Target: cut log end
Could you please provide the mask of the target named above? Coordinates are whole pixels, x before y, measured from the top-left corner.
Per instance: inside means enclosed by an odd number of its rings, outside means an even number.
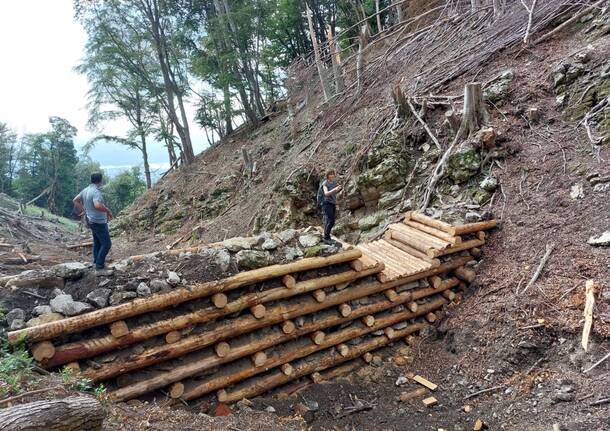
[[[417,303],[417,302],[412,301],[407,304],[407,307],[411,312],[416,313],[419,307]]]
[[[326,297],[326,294],[323,289],[322,291],[321,289],[313,292],[313,295],[317,302],[321,303],[325,301]]]
[[[475,279],[476,277],[476,273],[473,269],[464,267],[460,267],[456,269],[455,268],[454,274],[461,280],[468,283],[472,283]]]
[[[437,289],[440,287],[441,287],[443,281],[441,277],[436,275],[429,277],[428,281],[433,288]]]
[[[184,393],[185,388],[183,383],[181,382],[176,382],[170,386],[168,392],[171,398],[176,399],[181,397]]]
[[[394,289],[389,289],[385,291],[384,292],[385,297],[392,302],[395,302],[399,299],[399,295],[397,293]]]
[[[371,315],[366,315],[368,316],[365,316],[361,319],[364,324],[368,327],[372,327],[375,323],[375,317]]]
[[[373,354],[369,352],[367,352],[363,354],[362,359],[367,363],[371,363],[373,359]]]
[[[228,301],[228,299],[226,295],[222,293],[218,293],[212,296],[212,301],[215,307],[218,308],[223,308],[227,305]]]
[[[265,352],[260,351],[251,356],[251,360],[254,366],[256,367],[260,367],[264,365],[267,361],[267,356]]]
[[[112,335],[116,338],[119,338],[124,336],[128,334],[129,333],[129,329],[126,323],[127,322],[120,320],[122,321],[117,321],[110,324],[110,331]]]
[[[311,377],[312,381],[317,384],[323,381],[324,379],[322,375],[318,372],[313,372],[315,373],[312,373],[310,377]]]
[[[171,331],[165,335],[165,340],[167,344],[171,344],[175,343],[181,339],[181,333],[178,331]]]
[[[220,389],[217,393],[217,397],[218,401],[222,403],[225,402],[229,398],[225,389]]]
[[[346,357],[348,356],[349,352],[349,346],[345,344],[341,344],[337,346],[337,350],[341,356]]]
[[[282,330],[285,334],[289,334],[293,333],[296,329],[296,325],[292,321],[288,320],[282,323]]]
[[[266,314],[266,308],[263,304],[259,304],[250,308],[250,310],[253,316],[257,319],[262,319]]]
[[[296,280],[294,276],[290,275],[286,275],[282,277],[282,282],[284,286],[291,289],[295,287],[296,285]]]
[[[215,345],[215,352],[218,357],[222,358],[228,355],[231,349],[230,345],[226,342],[221,342]]]
[[[324,341],[326,337],[326,335],[324,332],[320,331],[315,331],[311,336],[312,341],[317,345],[321,345]]]
[[[49,341],[43,341],[35,344],[31,347],[31,352],[32,356],[35,360],[39,362],[43,362],[48,359],[51,359],[55,354],[55,348],[53,344]]]
[[[384,333],[390,340],[395,338],[396,336],[395,331],[392,327],[388,327],[384,329]]]
[[[452,301],[455,299],[456,295],[453,291],[449,290],[446,290],[442,292],[443,298],[444,296],[447,300]]]
[[[351,315],[352,311],[352,309],[350,305],[348,304],[341,304],[339,307],[339,311],[342,317],[347,317]]]
[[[433,323],[436,322],[437,318],[436,314],[431,312],[431,313],[426,314],[425,318],[429,323]]]
[[[289,376],[290,376],[294,373],[294,369],[290,363],[284,363],[280,368],[280,369],[284,375]]]

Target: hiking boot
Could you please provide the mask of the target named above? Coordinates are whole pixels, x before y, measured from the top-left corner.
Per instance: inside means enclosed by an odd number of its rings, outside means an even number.
[[[105,276],[110,276],[114,274],[114,270],[106,268],[107,267],[100,267],[96,266],[95,273],[96,277]]]
[[[323,241],[324,244],[329,245],[333,245],[337,244],[331,239],[324,238]]]

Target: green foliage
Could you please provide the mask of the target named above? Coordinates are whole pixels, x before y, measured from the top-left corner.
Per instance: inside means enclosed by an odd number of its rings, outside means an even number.
[[[146,184],[143,180],[139,167],[134,167],[129,170],[123,172],[113,178],[104,186],[103,191],[106,205],[116,214],[129,205],[146,190]]]
[[[22,345],[13,346],[9,346],[6,338],[0,339],[0,397],[17,394],[22,391],[24,386],[32,378],[33,360],[29,355]]]
[[[0,193],[5,193],[9,195],[13,195],[13,183],[19,151],[17,136],[6,124],[0,122]]]
[[[70,389],[82,392],[95,392],[95,390],[90,379],[82,377],[71,368],[67,366],[65,366],[61,369],[60,373],[64,385]]]

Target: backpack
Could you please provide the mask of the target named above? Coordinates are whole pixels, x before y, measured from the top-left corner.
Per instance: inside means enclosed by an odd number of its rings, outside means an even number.
[[[323,187],[325,183],[325,181],[322,181],[319,186],[317,194],[317,204],[318,206],[322,206],[324,204],[325,198]]]

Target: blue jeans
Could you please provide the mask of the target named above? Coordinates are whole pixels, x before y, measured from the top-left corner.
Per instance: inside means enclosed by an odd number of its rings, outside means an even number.
[[[336,205],[329,203],[324,203],[322,208],[324,216],[324,240],[331,240],[331,233],[335,223],[336,213]]]
[[[107,223],[90,223],[89,226],[92,232],[93,240],[93,261],[97,269],[98,268],[104,268],[106,257],[111,248],[112,244]]]

